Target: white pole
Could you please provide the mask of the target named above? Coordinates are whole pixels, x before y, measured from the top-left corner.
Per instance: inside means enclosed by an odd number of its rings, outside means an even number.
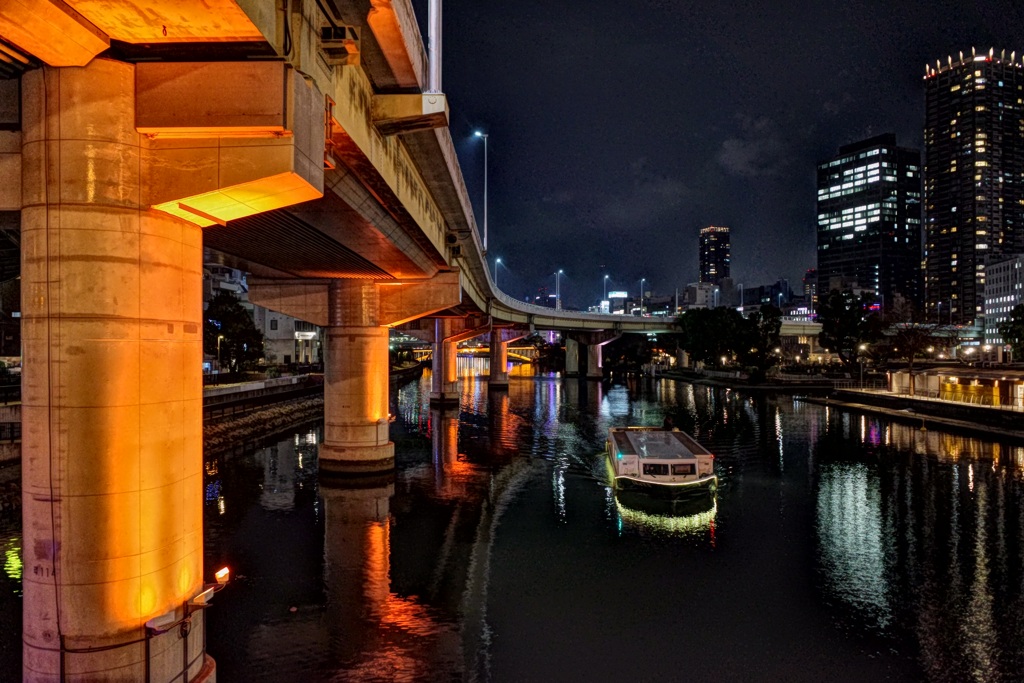
[[[483,251],[486,255],[488,246],[488,135],[484,133],[483,137],[485,150],[485,155],[484,164],[485,168],[484,181],[484,222]]]
[[[428,93],[442,93],[442,68],[441,61],[442,31],[442,0],[430,0],[428,11],[429,35],[428,40],[429,50],[429,74]]]

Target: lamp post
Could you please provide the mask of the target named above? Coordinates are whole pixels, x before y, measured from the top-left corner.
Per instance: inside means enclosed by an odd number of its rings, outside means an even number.
[[[783,294],[782,292],[779,292],[777,296],[778,303],[778,307],[781,313],[782,308],[781,307],[781,306]]]
[[[644,286],[645,278],[640,278],[640,296],[639,300],[640,306],[640,316],[643,317],[644,313]]]
[[[604,295],[602,300],[607,300],[607,291],[609,276],[608,274],[605,274],[603,280],[604,288],[603,293],[604,291]]]
[[[498,267],[502,261],[500,257],[496,259],[494,265],[494,282],[496,288],[498,284]]]
[[[859,351],[858,358],[860,369],[860,388],[863,389],[864,387],[864,368],[863,353],[867,348],[867,344],[860,344],[858,348]]]
[[[556,310],[561,310],[562,306],[560,296],[560,277],[564,270],[560,269],[555,273],[556,281]]]
[[[482,138],[484,143],[484,221],[483,244],[483,253],[486,254],[488,246],[488,134],[478,130],[474,132],[475,137]]]
[[[217,340],[217,355],[218,373],[221,368],[221,342],[224,338],[224,335],[218,335]]]

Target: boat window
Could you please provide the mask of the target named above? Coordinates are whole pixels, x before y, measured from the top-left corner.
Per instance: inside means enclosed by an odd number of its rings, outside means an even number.
[[[643,466],[643,474],[648,475],[668,475],[669,469],[668,464],[650,463],[645,463]]]
[[[695,465],[692,463],[685,464],[672,464],[672,471],[673,475],[691,475],[695,474]]]

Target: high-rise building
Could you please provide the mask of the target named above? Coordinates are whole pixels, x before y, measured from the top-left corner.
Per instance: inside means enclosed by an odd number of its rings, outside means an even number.
[[[722,279],[730,277],[730,232],[728,227],[709,226],[701,229],[699,239],[699,282],[720,285]]]
[[[837,156],[817,166],[817,294],[819,301],[828,296],[831,282],[843,282],[860,289],[874,291],[884,306],[895,302],[898,295],[915,302],[919,301],[921,252],[921,189],[920,152],[897,146],[895,135],[887,134],[840,147]]]
[[[1009,320],[1012,310],[1018,305],[1024,302],[1024,255],[1018,255],[1007,260],[990,263],[986,269],[985,299],[984,308],[984,339],[986,344],[1002,344],[1006,342],[998,330],[999,326]]]
[[[976,54],[972,54],[926,66],[925,80],[926,104],[924,177],[925,181],[925,302],[929,317],[946,321],[952,312],[952,322],[971,323],[983,313],[986,267],[1024,251],[1024,129],[1021,125],[1024,91],[1024,67],[1011,52]]]
[[[817,276],[817,272],[816,268],[809,268],[806,272],[802,280],[804,298],[807,305],[812,311],[817,309],[818,300],[817,293],[818,289]]]

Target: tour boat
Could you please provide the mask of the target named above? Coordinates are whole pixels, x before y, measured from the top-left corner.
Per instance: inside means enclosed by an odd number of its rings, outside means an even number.
[[[705,488],[713,490],[718,486],[713,466],[714,456],[689,435],[684,432],[653,427],[614,427],[609,430],[608,455],[613,478],[617,487],[633,486],[651,491],[679,492]]]

